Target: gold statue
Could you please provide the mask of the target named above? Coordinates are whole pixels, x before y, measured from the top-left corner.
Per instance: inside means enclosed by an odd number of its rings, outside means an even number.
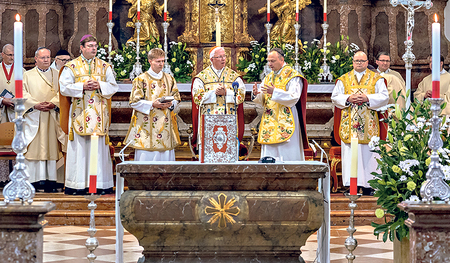
[[[295,43],[295,30],[293,26],[296,22],[295,20],[296,0],[274,0],[270,5],[272,11],[276,14],[279,19],[278,20],[273,27],[271,31],[271,39],[277,39],[281,37],[284,38],[287,43]],[[304,9],[307,5],[311,4],[311,0],[299,0],[299,10]],[[258,10],[258,13],[261,14],[267,12],[267,6],[266,6]]]
[[[141,10],[140,17],[141,26],[140,31],[139,37],[141,45],[142,44],[149,40],[153,38],[159,38],[159,33],[156,26],[155,19],[152,14],[155,12],[161,17],[164,8],[164,4],[160,6],[157,0],[141,0],[141,4],[140,9]],[[135,28],[135,24],[137,21],[137,0],[126,0],[132,5],[128,12],[128,18],[132,18],[132,21],[127,22],[126,26]],[[136,42],[137,37],[137,33],[135,29],[134,35],[126,42]],[[168,21],[172,20],[168,18]]]

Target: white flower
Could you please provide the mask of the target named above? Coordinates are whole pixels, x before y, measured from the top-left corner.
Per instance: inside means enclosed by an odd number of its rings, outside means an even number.
[[[320,40],[316,39],[313,39],[313,42],[317,42],[317,44],[320,44]]]
[[[415,195],[411,195],[409,199],[408,200],[408,201],[413,202],[420,202],[420,201],[419,197]]]
[[[419,122],[424,122],[427,120],[423,117],[418,117],[417,120]]]
[[[421,129],[424,127],[424,122],[418,122],[417,125],[418,128]]]
[[[379,145],[380,137],[374,136],[373,136],[368,144],[369,149],[371,150],[375,150],[375,148]]]
[[[426,127],[427,126],[431,126],[433,124],[430,122],[425,122]]]
[[[403,182],[407,180],[407,177],[404,175],[402,175],[399,180]]]
[[[252,70],[256,69],[256,64],[255,63],[251,63],[247,68],[249,71]]]
[[[258,41],[250,41],[250,43],[252,46],[256,46],[258,43]]]
[[[413,172],[410,171],[410,168],[413,166],[417,166],[421,163],[417,160],[411,159],[407,159],[409,160],[401,161],[400,162],[398,166],[402,169],[402,171],[406,172],[409,176],[413,176],[414,175]]]
[[[442,166],[442,170],[444,174],[444,179],[448,181],[449,179],[450,181],[450,166],[446,165],[442,165],[441,168]]]
[[[409,123],[406,127],[407,132],[408,131],[412,131],[417,133],[419,130],[415,125],[409,125]]]
[[[189,59],[187,62],[188,65],[192,66],[193,65],[191,61]]]
[[[305,60],[304,62],[305,68],[304,66],[305,70],[310,69],[312,65],[311,62],[309,62]]]
[[[294,48],[292,45],[288,44],[287,45],[286,43],[285,48],[289,50],[293,50]]]
[[[354,51],[352,52],[359,50],[360,49],[359,46],[358,47],[355,43],[351,43],[350,45],[351,51]]]

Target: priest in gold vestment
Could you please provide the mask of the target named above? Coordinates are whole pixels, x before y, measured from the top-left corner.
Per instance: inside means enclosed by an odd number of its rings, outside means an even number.
[[[241,77],[234,71],[226,66],[226,55],[223,47],[213,47],[210,52],[210,56],[211,66],[209,66],[202,71],[194,78],[192,86],[192,110],[194,134],[193,138],[197,141],[196,145],[201,144],[202,125],[200,120],[202,115],[212,115],[229,114],[238,115],[238,139],[242,140],[244,129],[243,108],[242,104],[245,99],[245,86]],[[234,89],[232,85],[234,81],[238,86]],[[235,109],[235,103],[237,106]]]
[[[25,101],[26,113],[24,114],[25,122],[24,128],[25,132],[25,140],[28,146],[25,155],[25,162],[27,166],[27,170],[30,176],[29,181],[38,189],[44,189],[45,192],[56,192],[57,183],[64,184],[64,170],[60,169],[57,177],[57,161],[63,157],[62,152],[65,142],[66,137],[59,124],[59,104],[58,71],[50,67],[51,62],[50,51],[44,47],[37,50],[35,55],[36,67],[24,73],[23,80],[24,98],[28,99]]]
[[[307,81],[295,70],[284,62],[284,54],[282,50],[278,48],[273,48],[268,55],[268,62],[269,66],[273,71],[265,77],[259,89],[256,84],[253,87],[253,101],[264,106],[263,114],[260,125],[258,136],[258,142],[261,143],[261,157],[269,156],[273,157],[279,161],[304,161],[304,147],[309,148],[306,130],[306,109]]]
[[[450,115],[450,73],[446,71],[443,67],[444,63],[444,58],[441,54],[440,61],[440,98],[444,99],[447,104],[445,108],[443,109],[441,114],[446,115]],[[432,75],[430,74],[423,79],[419,84],[417,89],[414,94],[414,97],[418,99],[419,101],[423,101],[424,99],[431,98],[432,94]],[[432,58],[430,55],[429,60],[429,64],[430,70],[432,67]]]
[[[377,167],[377,163],[376,159],[378,155],[370,150],[368,144],[373,136],[380,137],[380,128],[377,109],[387,105],[389,97],[384,78],[378,74],[367,69],[368,63],[367,55],[361,51],[357,51],[353,58],[353,70],[340,77],[337,81],[331,97],[333,103],[337,108],[341,109],[341,115],[337,116],[335,112],[335,118],[340,118],[339,136],[341,140],[342,170],[342,178],[344,186],[350,186],[350,181],[351,151],[350,142],[353,135],[358,137],[358,173],[357,185],[363,188],[363,194],[374,194],[368,182],[374,176],[370,174],[376,171]]]
[[[125,140],[126,145],[131,142],[130,146],[135,149],[135,161],[175,161],[175,147],[181,143],[178,132],[176,117],[174,110],[178,105],[181,99],[174,77],[169,74],[162,72],[165,59],[165,53],[162,49],[154,48],[148,54],[148,58],[150,65],[150,69],[133,80],[133,87],[130,96],[130,105],[133,109],[133,113],[129,130]],[[169,96],[173,96],[173,100],[169,101]]]
[[[112,193],[113,183],[113,177],[112,164],[109,147],[109,131],[111,111],[111,103],[110,98],[117,92],[118,88],[111,66],[106,62],[96,57],[98,47],[96,38],[90,35],[84,35],[80,42],[81,56],[67,63],[61,71],[59,80],[61,97],[60,96],[61,112],[61,127],[69,136],[67,147],[65,190],[65,194],[85,194],[89,185],[90,154],[94,154],[98,160],[97,169],[97,184],[98,192],[102,194]],[[91,152],[91,137],[94,134],[98,135],[98,152]]]

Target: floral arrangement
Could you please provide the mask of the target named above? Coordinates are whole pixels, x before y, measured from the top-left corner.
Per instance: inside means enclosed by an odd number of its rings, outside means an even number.
[[[383,241],[396,239],[401,240],[405,237],[409,237],[409,229],[404,223],[409,215],[396,206],[403,201],[420,201],[420,188],[426,180],[426,172],[431,161],[428,141],[431,134],[431,124],[429,120],[433,117],[430,109],[431,103],[426,99],[423,103],[416,100],[409,109],[400,109],[398,105],[386,107],[390,111],[389,116],[383,120],[383,124],[389,126],[388,134],[385,141],[374,137],[368,146],[379,155],[378,164],[379,172],[373,172],[374,178],[368,182],[376,191],[374,196],[378,198],[377,203],[382,208],[376,210],[376,216],[385,220],[384,224],[379,224],[372,222],[374,233],[377,237],[383,233]],[[441,127],[441,136],[443,140],[443,147],[438,151],[440,156],[446,182],[450,183],[450,143],[447,139],[450,120],[444,118]]]
[[[319,83],[318,75],[321,71],[320,67],[323,63],[323,57],[324,49],[320,48],[321,44],[319,40],[315,39],[310,43],[299,41],[299,63],[303,76],[307,79],[310,84]],[[243,78],[248,82],[257,82],[261,80],[260,77],[266,63],[267,51],[264,43],[259,43],[256,41],[252,41],[250,51],[243,57],[239,57],[239,61],[237,65],[237,69],[245,74]],[[340,42],[344,42],[344,36],[341,36],[341,39],[333,45],[327,42],[327,52],[328,64],[335,79],[352,69],[352,59],[353,55],[359,48],[356,44],[344,45]],[[280,48],[284,51],[286,63],[292,66],[295,64],[295,51],[293,46],[285,42],[283,38],[279,38],[271,41],[271,46]]]
[[[171,42],[169,51],[168,52],[168,62],[171,67],[171,69],[177,82],[190,82],[192,72],[194,67],[186,48],[186,44],[181,43]],[[134,42],[129,42],[125,45],[122,45],[122,49],[115,50],[111,52],[112,62],[117,79],[128,79],[131,72],[136,61],[136,46]],[[157,38],[152,39],[154,40],[148,40],[145,44],[140,46],[140,62],[142,66],[142,70],[145,71],[149,69],[150,65],[147,58],[148,52],[154,48],[162,48],[162,46]],[[108,45],[101,46],[100,43],[97,53],[97,57],[107,61],[108,57],[107,51]]]

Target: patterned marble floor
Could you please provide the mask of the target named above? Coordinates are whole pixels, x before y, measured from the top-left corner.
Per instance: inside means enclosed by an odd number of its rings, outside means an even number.
[[[87,262],[86,258],[88,251],[85,246],[85,242],[89,235],[87,232],[87,226],[49,226],[44,229],[44,262],[72,263]],[[393,263],[393,246],[391,242],[384,243],[376,239],[373,233],[373,228],[369,226],[358,226],[354,235],[358,242],[358,246],[354,253],[356,256],[355,262],[360,262]],[[115,227],[97,227],[97,231],[96,236],[99,242],[99,246],[95,251],[97,258],[94,263],[104,263],[115,262]],[[331,228],[331,243],[330,247],[331,259],[330,263],[347,263],[345,257],[348,252],[343,244],[348,235],[345,227],[340,226]],[[139,245],[135,237],[126,232],[124,239],[124,259],[126,263],[136,263],[141,256],[142,249]],[[315,233],[308,240],[305,246],[301,249],[303,253],[302,256],[308,263],[313,262],[316,256],[317,242],[317,237]]]

